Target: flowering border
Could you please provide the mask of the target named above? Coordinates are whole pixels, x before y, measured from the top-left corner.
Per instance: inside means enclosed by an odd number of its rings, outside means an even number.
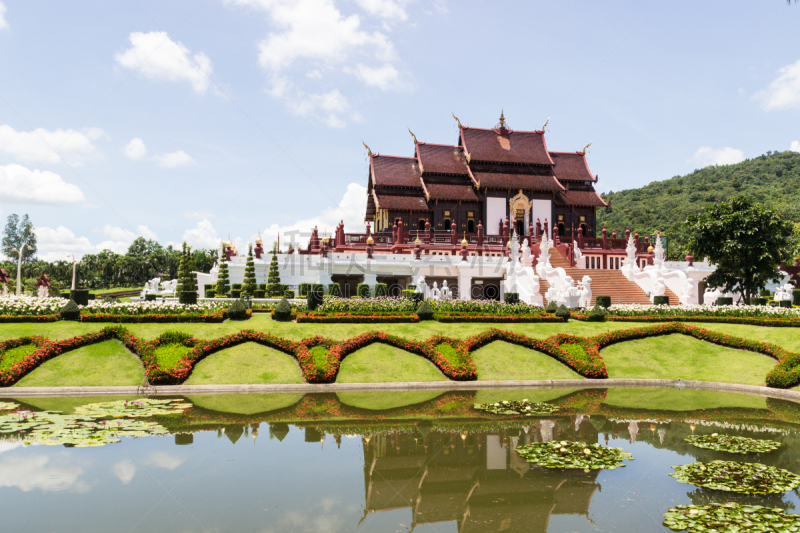
[[[52,315],[0,315],[0,323],[13,323],[36,322],[54,322],[62,319],[59,314]]]
[[[415,323],[420,321],[419,317],[415,314],[381,314],[377,313],[371,314],[337,313],[322,313],[302,312],[296,314],[296,319],[297,323]]]
[[[497,323],[544,323],[563,322],[564,320],[551,314],[500,314],[466,313],[434,313],[434,320],[444,323],[467,323],[474,322]]]
[[[711,323],[723,323],[749,325],[769,327],[800,327],[800,318],[745,317],[727,316],[680,316],[658,315],[620,316],[605,314],[605,320],[612,322],[688,322]],[[575,320],[588,321],[588,314],[584,313],[576,313],[572,315]]]

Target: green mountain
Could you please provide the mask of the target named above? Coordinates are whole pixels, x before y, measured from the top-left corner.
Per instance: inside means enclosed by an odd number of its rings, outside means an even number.
[[[684,176],[677,176],[664,181],[654,182],[640,188],[606,193],[601,195],[609,205],[608,209],[597,211],[598,238],[605,223],[609,236],[614,229],[622,237],[627,226],[643,235],[648,234],[652,235],[659,231],[668,237],[668,258],[674,260],[684,259],[688,236],[683,224],[688,215],[699,212],[709,203],[722,201],[732,196],[743,194],[778,210],[789,220],[795,223],[795,228],[800,228],[800,152],[773,152],[732,165],[706,167]]]

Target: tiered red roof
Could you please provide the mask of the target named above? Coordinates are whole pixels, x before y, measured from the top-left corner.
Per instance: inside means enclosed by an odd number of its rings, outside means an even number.
[[[520,131],[461,127],[461,142],[470,161],[543,165],[553,166],[553,162],[547,149],[543,131]]]
[[[594,190],[582,191],[569,190],[556,194],[556,204],[563,205],[604,207],[608,205]]]
[[[550,155],[555,164],[554,173],[559,180],[589,182],[595,182],[597,181],[590,171],[585,157],[585,153],[581,152],[550,152]]]
[[[423,173],[427,174],[431,173],[457,175],[467,175],[467,165],[465,156],[462,148],[457,146],[422,143],[417,143],[416,148],[419,165]]]
[[[373,190],[372,192],[376,205],[378,209],[392,209],[408,211],[430,211],[426,201],[422,196],[406,196],[390,195],[382,193],[378,193]]]
[[[522,189],[540,191],[548,191],[557,192],[565,190],[555,177],[552,172],[548,172],[542,175],[528,174],[521,174],[486,172],[479,172],[475,171],[473,175],[480,185],[480,187],[507,189]]]
[[[420,188],[420,174],[418,164],[416,158],[377,155],[377,153],[370,156],[371,164],[371,173],[374,185],[388,186],[393,187],[407,187]]]
[[[474,201],[479,201],[471,184],[458,185],[452,184],[446,184],[432,183],[424,182],[424,188],[428,194],[430,199],[447,200]]]

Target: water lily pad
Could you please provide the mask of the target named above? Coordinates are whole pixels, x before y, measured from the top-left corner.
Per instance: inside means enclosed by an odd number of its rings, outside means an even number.
[[[146,398],[134,400],[120,400],[111,402],[90,404],[75,408],[75,414],[85,414],[94,418],[127,417],[147,417],[159,415],[181,414],[193,405],[177,399],[150,399]]]
[[[769,453],[779,448],[783,445],[778,442],[770,440],[761,440],[737,436],[721,435],[715,433],[710,435],[693,435],[685,437],[684,440],[696,447],[710,450],[741,454],[756,453]]]
[[[675,531],[687,531],[691,533],[704,533],[712,531],[720,533],[736,533],[744,531],[755,533],[791,532],[800,531],[800,515],[786,514],[779,508],[772,508],[755,505],[741,505],[733,503],[727,504],[712,504],[703,506],[689,505],[677,505],[664,514],[664,520],[663,525]]]
[[[19,406],[18,404],[11,402],[0,402],[0,411],[4,411],[13,410],[17,409]]]
[[[474,404],[473,408],[477,410],[483,410],[494,414],[507,415],[539,416],[553,414],[560,409],[556,406],[542,402],[533,402],[527,399],[517,401],[504,401],[492,403],[478,404]]]
[[[785,492],[800,487],[800,476],[779,468],[756,463],[745,463],[729,461],[714,461],[705,463],[700,462],[672,467],[677,471],[669,475],[681,482],[712,489],[750,494],[765,494]]]
[[[515,451],[528,462],[547,468],[609,469],[614,469],[618,467],[624,467],[623,459],[633,460],[632,454],[625,451],[621,448],[607,447],[597,443],[589,444],[583,442],[551,441],[544,443],[534,443],[518,447]]]

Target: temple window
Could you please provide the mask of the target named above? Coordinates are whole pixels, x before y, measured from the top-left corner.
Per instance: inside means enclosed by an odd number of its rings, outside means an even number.
[[[418,222],[418,230],[420,231],[424,231],[425,229],[425,220],[424,218],[420,218]]]
[[[563,237],[566,235],[564,222],[563,224],[561,221],[558,225],[558,235],[562,237]]]
[[[470,233],[475,233],[475,224],[473,219],[469,219],[467,222],[467,232]]]
[[[444,230],[446,231],[450,231],[451,229],[451,220],[449,219],[445,219],[444,222]]]

